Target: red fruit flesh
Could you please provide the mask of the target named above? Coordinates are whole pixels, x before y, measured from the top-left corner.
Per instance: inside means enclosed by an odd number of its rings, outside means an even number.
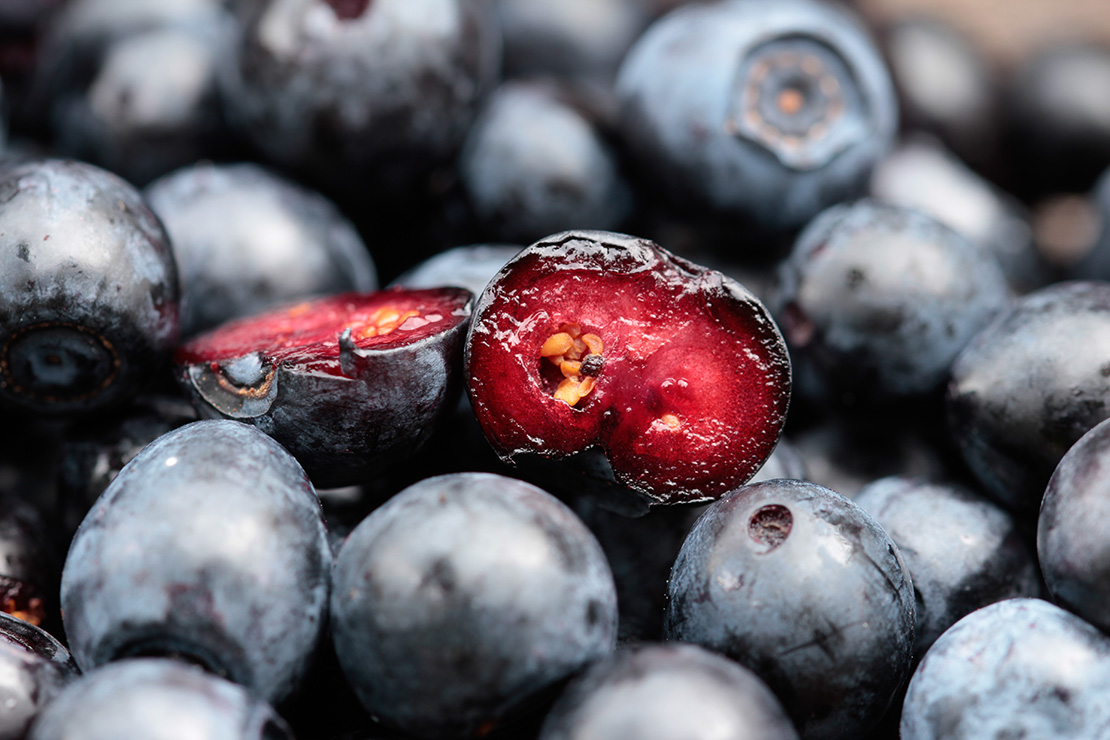
[[[288,306],[245,319],[233,321],[198,337],[178,350],[174,360],[179,364],[187,365],[205,362],[217,363],[261,351],[272,364],[341,376],[339,336],[349,328],[355,347],[362,349],[387,349],[405,346],[454,327],[466,320],[468,314],[460,308],[466,303],[465,291],[436,289],[430,290],[396,289],[363,294],[349,293]]]
[[[522,251],[491,283],[477,306],[468,341],[468,384],[475,413],[494,448],[507,460],[527,453],[550,458],[567,457],[595,446],[604,449],[618,481],[662,503],[708,500],[747,481],[773,450],[783,427],[790,391],[790,370],[783,338],[758,300],[724,275],[684,262],[651,243],[617,235],[582,232],[554,237]],[[579,352],[570,369],[549,357],[564,344],[566,327],[578,327],[582,336],[595,335],[601,352]],[[564,389],[568,380],[575,384],[568,402]]]

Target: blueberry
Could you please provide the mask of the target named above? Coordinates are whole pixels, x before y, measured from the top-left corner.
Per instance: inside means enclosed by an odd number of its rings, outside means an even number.
[[[1103,88],[1110,79],[1110,45],[1066,41],[1048,45],[1013,72],[1007,91],[1005,122],[1009,124],[1007,153],[1024,189],[1031,194],[1086,191],[1110,162],[1110,106],[1092,92]]]
[[[506,74],[511,77],[557,76],[587,79],[605,83],[614,76],[623,56],[650,19],[642,0],[566,0],[556,3],[528,0],[494,0],[504,40],[504,65]]]
[[[500,38],[492,8],[480,0],[395,0],[352,2],[337,0],[299,0],[284,2],[267,1],[239,4],[243,31],[223,84],[228,116],[272,160],[287,166],[305,168],[327,182],[368,183],[385,195],[404,192],[428,170],[454,157],[485,96],[497,79],[500,60]]]
[[[756,672],[778,696],[804,738],[853,738],[862,736],[879,721],[909,673],[914,636],[915,608],[911,578],[893,541],[865,511],[847,499],[821,486],[796,480],[778,479],[740,487],[710,505],[692,528],[676,559],[670,581],[664,632],[668,639],[692,642],[723,653]]]
[[[572,228],[614,230],[623,223],[632,205],[631,193],[619,170],[616,155],[587,114],[562,98],[557,86],[535,82],[508,82],[499,87],[469,132],[459,159],[459,173],[481,228],[493,239],[526,243]]]
[[[1107,580],[1110,552],[1105,536],[1105,524],[1110,514],[1105,495],[1110,457],[1110,420],[1099,423],[1081,437],[1061,459],[1048,484],[1040,511],[1037,527],[1037,549],[1043,574],[1055,602],[1105,631],[1110,631],[1110,585]]]
[[[904,142],[879,164],[871,178],[870,195],[876,199],[921,211],[950,227],[997,258],[1012,289],[1020,294],[1047,284],[1051,278],[1047,266],[1035,244],[1027,210],[1016,199],[970,169],[932,137],[917,135]]]
[[[368,711],[409,734],[421,737],[461,736],[486,732],[509,720],[557,682],[612,652],[616,639],[617,605],[612,576],[600,546],[574,513],[545,492],[526,483],[491,474],[465,473],[429,478],[401,492],[371,514],[352,532],[336,561],[332,602],[332,633],[343,672]]]
[[[720,273],[679,258],[651,241],[612,232],[572,231],[548,236],[517,254],[487,287],[476,305],[466,348],[468,392],[483,431],[500,457],[513,465],[548,460],[586,467],[586,477],[617,478],[626,497],[639,503],[668,504],[708,501],[750,478],[768,457],[780,435],[790,397],[791,377],[784,343],[766,308],[747,289]]]
[[[68,687],[39,714],[27,740],[105,740],[126,737],[135,740],[166,740],[177,737],[201,737],[213,740],[293,740],[285,723],[270,706],[240,686],[192,667],[163,659],[142,658],[126,660],[92,671]]]
[[[1009,303],[1011,297],[998,261],[941,223],[916,211],[866,200],[831,208],[807,226],[781,268],[780,297],[783,328],[795,364],[810,363],[821,391],[834,398],[848,392],[857,400],[872,401],[918,397],[939,391],[958,352]]]
[[[63,645],[44,631],[24,621],[6,614],[0,614],[0,703],[3,707],[0,717],[0,740],[19,740],[25,737],[29,726],[42,708],[51,703],[64,687],[79,675],[78,668]]]
[[[251,688],[256,694],[275,702],[288,696],[299,684],[316,650],[326,618],[331,558],[317,497],[302,469],[285,450],[255,428],[233,421],[199,421],[173,430],[149,445],[126,466],[97,501],[74,537],[62,572],[61,595],[66,633],[76,661],[86,670],[123,657],[142,655],[177,655]]]
[[[455,408],[461,391],[463,341],[469,323],[472,295],[462,287],[415,290],[394,288],[370,293],[345,293],[280,307],[222,325],[181,346],[175,354],[179,381],[203,417],[235,419],[255,426],[275,438],[298,459],[318,487],[336,487],[360,484],[417,453]]]
[[[1010,599],[982,608],[963,618],[941,636],[925,656],[910,681],[901,719],[901,740],[1006,740],[1012,738],[1104,738],[1110,723],[1110,709],[1104,699],[1110,687],[1110,640],[1095,628],[1057,606],[1035,599]]]
[[[884,31],[882,44],[899,97],[905,130],[930,132],[938,136],[964,158],[978,165],[989,165],[999,146],[998,114],[999,90],[991,65],[977,44],[957,27],[938,16],[908,15],[899,18]]]
[[[945,630],[965,615],[983,606],[1009,598],[1040,596],[1041,590],[1036,559],[1008,513],[961,484],[936,482],[903,476],[893,476],[877,480],[864,487],[853,500],[874,517],[899,547],[913,581],[917,612],[915,656],[920,657]]]
[[[163,222],[172,241],[182,281],[182,335],[188,337],[234,318],[247,316],[289,301],[351,291],[369,292],[377,287],[376,267],[355,227],[325,197],[259,166],[250,163],[220,165],[198,163],[170,174],[149,185],[144,192],[151,207]]]
[[[869,172],[892,145],[898,109],[888,72],[874,44],[854,18],[831,4],[802,0],[745,0],[690,5],[676,10],[654,23],[632,48],[623,63],[616,83],[623,110],[623,131],[629,147],[645,178],[676,202],[738,218],[769,231],[793,230],[830,205],[862,194]]]
[[[1103,348],[1110,339],[1110,284],[1094,281],[1061,282],[1026,295],[975,337],[953,362],[946,405],[953,435],[966,461],[989,494],[1022,516],[1035,515],[1051,474],[1066,451],[1089,429],[1110,415],[1110,363]]]
[[[508,261],[521,250],[522,246],[505,244],[478,244],[451,248],[436,254],[411,267],[393,281],[390,285],[411,288],[431,288],[449,286],[458,286],[468,289],[476,296],[480,295],[488,284]]]
[[[164,229],[134,188],[110,173],[90,165],[66,160],[34,160],[0,167],[0,404],[50,414],[70,414],[117,405],[140,390],[165,363],[178,335],[178,283],[174,261]]]
[[[215,79],[234,32],[234,19],[218,0],[157,3],[162,8],[148,8],[118,0],[78,0],[63,7],[49,25],[39,57],[43,60],[37,75],[36,93],[55,135],[56,144],[64,155],[99,164],[135,183],[143,183],[191,161],[224,153],[227,136]]]
[[[799,736],[775,696],[752,672],[720,655],[693,645],[647,645],[627,649],[596,665],[571,684],[552,709],[544,723],[539,740],[586,740],[590,738],[637,738],[641,740],[709,740],[713,738],[743,738],[747,740],[794,740]]]

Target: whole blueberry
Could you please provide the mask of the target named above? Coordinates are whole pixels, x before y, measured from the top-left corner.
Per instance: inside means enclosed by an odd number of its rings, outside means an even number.
[[[952,434],[969,466],[990,495],[1025,517],[1036,514],[1049,479],[1063,455],[1084,433],[1110,415],[1110,360],[1103,349],[1110,340],[1110,284],[1098,281],[1074,281],[1055,284],[1026,295],[984,329],[963,350],[952,365],[946,404]]]
[[[260,166],[248,163],[230,164],[197,163],[171,173],[149,185],[144,192],[151,207],[164,224],[172,242],[182,282],[182,336],[189,337],[231,319],[258,313],[281,303],[350,291],[366,292],[378,288],[375,265],[355,227],[325,197]]]
[[[853,500],[874,517],[895,542],[903,556],[913,582],[917,611],[915,657],[920,657],[944,630],[975,609],[1008,598],[1040,596],[1041,589],[1036,560],[1011,516],[1001,508],[958,483],[934,482],[906,476],[889,476],[875,481],[864,487]]]
[[[1110,707],[1105,699],[1110,686],[1110,640],[1091,625],[1044,600],[1020,598],[999,602],[978,610],[961,619],[934,643],[911,678],[903,707],[900,730],[902,740],[1008,740],[1014,738],[1090,739],[1106,737],[1110,722]]]
[[[1107,493],[1110,488],[1110,419],[1098,424],[1081,437],[1061,459],[1047,486],[1037,525],[1037,548],[1042,572],[1055,602],[1105,631],[1110,631],[1110,548],[1105,535],[1110,516]]]
[[[856,399],[877,400],[921,396],[940,389],[958,352],[1010,302],[1010,295],[1005,276],[995,258],[931,217],[909,209],[866,200],[849,205],[838,205],[824,212],[804,230],[780,270],[780,297],[783,328],[794,362],[811,364],[818,382],[831,394],[851,393]]]
[[[54,143],[64,155],[98,164],[138,184],[198,159],[224,153],[228,132],[224,124],[216,81],[234,33],[234,19],[220,0],[179,0],[175,2],[135,3],[124,0],[74,0],[63,5],[45,29],[33,95],[54,134]]]
[[[140,390],[165,363],[178,337],[178,280],[172,252],[163,227],[134,188],[116,176],[91,165],[65,160],[33,160],[0,166],[0,404],[42,413],[69,414],[117,405]]]
[[[768,231],[793,230],[830,205],[862,194],[869,172],[892,145],[898,110],[889,74],[874,44],[856,20],[834,4],[804,0],[733,0],[684,6],[655,22],[636,42],[622,64],[616,84],[622,107],[623,134],[644,177],[678,203],[748,221]]]
[[[19,740],[25,737],[30,724],[41,710],[47,705],[72,681],[79,675],[79,671],[65,647],[45,631],[7,614],[0,614],[0,707],[0,740]]]
[[[665,645],[647,644],[623,650],[595,665],[568,687],[547,716],[538,740],[588,740],[596,738],[636,738],[640,740],[718,740],[796,740],[798,734],[776,697],[754,673],[727,658],[694,645],[678,644]]]
[[[159,437],[127,464],[94,505],[73,538],[62,574],[61,595],[66,633],[76,661],[86,670],[120,658],[139,655],[176,655],[247,686],[270,702],[284,699],[297,687],[314,655],[326,620],[331,559],[319,502],[303,469],[288,452],[259,430],[236,421],[198,421]]]
[[[909,673],[914,636],[915,608],[911,578],[893,541],[863,509],[833,491],[804,481],[780,479],[739,487],[709,506],[688,534],[672,569],[664,632],[669,639],[695,643],[723,653],[755,671],[778,696],[804,738],[855,738],[863,735],[878,722]]]
[[[429,478],[404,490],[368,516],[350,535],[336,561],[332,602],[332,632],[337,654],[347,679],[368,711],[409,734],[421,737],[461,737],[490,730],[516,714],[559,681],[612,652],[616,639],[617,606],[613,579],[600,546],[581,521],[554,497],[527,483],[491,474],[462,473]]]
[[[459,171],[470,202],[484,233],[496,239],[526,243],[573,228],[611,230],[621,225],[632,205],[631,193],[620,172],[616,155],[586,113],[560,98],[558,87],[536,82],[506,82],[497,89],[469,133],[459,158]]]
[[[222,81],[228,114],[241,131],[271,159],[286,166],[306,168],[328,182],[368,181],[387,194],[394,188],[406,189],[428,169],[454,157],[485,96],[498,78],[501,50],[497,22],[491,6],[482,0],[263,0],[239,4],[242,31],[232,60]]]
[[[269,705],[239,685],[189,666],[165,659],[133,658],[96,669],[74,682],[43,710],[33,725],[27,740],[114,740],[120,738],[139,740],[173,740],[186,737],[205,738],[209,740],[293,740],[284,722]]]

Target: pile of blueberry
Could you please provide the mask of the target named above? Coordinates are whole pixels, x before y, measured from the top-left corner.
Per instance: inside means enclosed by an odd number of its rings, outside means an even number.
[[[6,0],[0,15],[0,740],[285,740],[741,740],[1110,739],[1110,105],[1110,48],[1056,44],[1019,67],[1000,67],[950,24],[917,17],[879,25],[824,0]]]

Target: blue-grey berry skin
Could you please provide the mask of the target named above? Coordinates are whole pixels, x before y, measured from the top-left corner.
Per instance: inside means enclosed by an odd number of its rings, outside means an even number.
[[[1099,281],[1074,281],[1054,284],[1024,296],[974,338],[952,364],[946,402],[950,428],[962,455],[988,494],[1024,517],[1035,516],[1051,475],[1067,450],[1088,430],[1110,416],[1110,361],[1104,348],[1110,343],[1110,283]]]
[[[645,177],[677,202],[751,222],[771,232],[796,228],[830,205],[862,194],[871,170],[892,145],[898,111],[891,80],[879,53],[861,25],[841,8],[809,0],[731,0],[724,2],[690,4],[656,21],[638,40],[624,60],[615,85],[622,105],[622,129],[632,154]]]
[[[918,134],[908,138],[880,163],[872,175],[869,195],[875,199],[922,211],[955,230],[985,251],[996,257],[1014,293],[1023,294],[1051,282],[1049,270],[1034,241],[1028,212],[1015,197],[1001,190],[969,167],[954,154],[930,136]]]
[[[74,682],[42,711],[33,726],[27,740],[180,740],[184,738],[203,738],[207,740],[292,740],[292,734],[271,706],[242,686],[176,661],[158,658],[131,658],[96,669]]]
[[[477,297],[481,295],[485,288],[507,262],[521,250],[524,246],[507,244],[477,244],[451,248],[430,257],[407,270],[394,280],[390,285],[411,288],[432,288],[448,286],[456,286],[466,288]]]
[[[805,739],[858,738],[878,722],[909,673],[914,636],[915,606],[911,578],[893,541],[863,509],[829,489],[803,481],[780,479],[740,487],[710,505],[691,530],[673,566],[664,626],[667,639],[696,643],[727,655],[755,671],[776,693]]]
[[[43,630],[7,614],[0,614],[0,730],[0,740],[23,740],[34,717],[80,674],[77,666],[64,646]]]
[[[76,661],[85,670],[128,655],[178,654],[248,687],[271,702],[281,701],[296,688],[314,655],[326,621],[331,559],[318,498],[302,468],[286,450],[260,431],[238,421],[194,421],[158,438],[127,464],[89,512],[72,541],[62,574],[61,595],[66,633]]]
[[[67,160],[32,160],[0,166],[0,404],[51,414],[73,414],[116,406],[139,391],[167,361],[179,333],[179,284],[173,256],[165,230],[135,188],[113,174],[91,165]]]
[[[533,0],[493,0],[504,40],[504,68],[507,76],[520,78],[554,76],[582,79],[604,84],[610,83],[625,53],[650,20],[648,9],[641,0],[566,0],[556,3]]]
[[[1010,290],[997,259],[938,221],[911,209],[866,200],[834,207],[821,214],[802,233],[780,271],[780,297],[784,333],[796,362],[810,364],[820,385],[832,394],[848,392],[869,400],[919,397],[940,389],[956,356],[968,342],[1010,303]]]
[[[538,740],[593,740],[627,738],[648,740],[797,740],[798,734],[776,697],[754,673],[717,653],[689,644],[646,644],[621,651],[594,666],[567,688],[546,718]]]
[[[459,172],[472,208],[484,233],[499,240],[530,243],[549,235],[571,229],[616,230],[631,211],[632,195],[620,172],[616,155],[586,114],[560,99],[556,87],[536,82],[506,82],[497,89],[469,133],[459,158]]]
[[[616,640],[617,608],[613,578],[599,544],[573,512],[549,494],[529,484],[492,474],[458,473],[427,479],[406,489],[371,514],[352,532],[335,562],[331,625],[336,651],[346,677],[367,710],[407,734],[423,737],[463,737],[498,725],[547,688],[612,652]]]
[[[374,0],[370,2],[340,2],[336,0],[255,0],[239,4],[242,33],[222,84],[229,117],[270,159],[286,166],[309,168],[330,182],[349,181],[362,174],[383,190],[406,186],[426,168],[450,159],[458,150],[483,101],[498,79],[501,54],[500,36],[492,7],[483,0]]]
[[[229,320],[261,312],[282,303],[350,291],[367,292],[377,289],[376,266],[356,229],[327,198],[253,163],[215,164],[200,162],[176,171],[150,184],[143,192],[151,207],[163,222],[172,242],[182,282],[182,337],[189,337]]]
[[[1041,569],[1054,601],[1103,630],[1110,632],[1110,545],[1106,536],[1110,520],[1110,420],[1100,423],[1087,432],[1063,457],[1049,481],[1041,507],[1037,527],[1037,548]]]
[[[1041,596],[1037,561],[1009,513],[961,484],[936,482],[904,476],[891,476],[874,481],[865,487],[852,499],[875,518],[897,545],[911,575],[917,600],[915,658],[920,658],[940,634],[962,617],[978,608],[1009,598]]]
[[[935,642],[912,676],[904,703],[900,726],[901,740],[1011,740],[1015,738],[1051,738],[1055,740],[1105,740],[1110,734],[1110,640],[1091,625],[1055,605],[1036,599],[1018,598],[995,603],[965,616]]]

